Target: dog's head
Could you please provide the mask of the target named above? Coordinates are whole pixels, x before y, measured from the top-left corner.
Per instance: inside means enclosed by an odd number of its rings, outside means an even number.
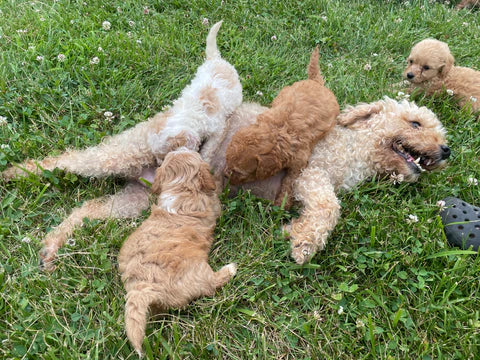
[[[399,102],[386,97],[382,100],[369,104],[361,104],[354,107],[347,107],[337,118],[339,124],[362,131],[368,131],[371,140],[374,144],[375,151],[373,155],[376,171],[380,174],[388,174],[400,181],[415,182],[422,171],[429,171],[444,167],[450,154],[450,149],[446,144],[445,131],[442,125],[434,113],[425,107],[418,107],[415,103],[404,100]]]
[[[196,152],[184,147],[167,154],[162,164],[156,171],[154,182],[152,186],[152,192],[159,195],[158,205],[162,208],[172,213],[188,213],[204,211],[211,205],[209,200],[217,199],[215,179],[209,170],[208,164],[202,160],[201,156]]]
[[[430,81],[437,79],[441,80],[445,78],[448,73],[451,69],[454,63],[454,58],[451,54],[448,46],[446,43],[433,39],[425,39],[415,45],[412,49],[410,54],[407,59],[407,66],[404,71],[403,77],[412,83],[417,84]]]
[[[231,184],[236,185],[252,181],[266,179],[281,170],[282,161],[275,150],[277,141],[274,130],[267,127],[261,127],[253,125],[236,131],[226,150],[226,165],[224,173],[230,180]]]

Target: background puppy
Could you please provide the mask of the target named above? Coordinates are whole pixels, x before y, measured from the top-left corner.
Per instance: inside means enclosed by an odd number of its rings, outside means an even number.
[[[153,118],[119,134],[106,139],[99,145],[82,150],[68,151],[56,157],[50,157],[40,161],[30,160],[5,170],[1,175],[7,181],[16,176],[26,176],[29,172],[40,173],[42,169],[51,170],[58,168],[84,176],[97,177],[113,175],[136,179],[141,176],[153,181],[150,169],[160,164],[166,153],[180,146],[186,146],[197,151],[201,143],[203,156],[207,163],[221,141],[226,119],[242,102],[242,88],[236,71],[232,65],[222,59],[216,45],[216,37],[222,22],[218,22],[211,29],[207,37],[206,54],[206,61],[199,67],[193,80],[182,92],[181,96],[168,111],[156,114]],[[133,183],[115,195],[85,202],[82,207],[73,210],[70,216],[46,236],[40,256],[46,269],[54,270],[53,261],[58,250],[72,233],[75,227],[82,224],[84,218],[95,219],[104,219],[111,216],[119,218],[137,216],[149,206],[148,197],[145,190],[141,185]]]
[[[334,126],[336,117],[339,113],[339,106],[333,93],[324,86],[324,81],[321,75],[318,63],[318,46],[312,53],[308,69],[308,80],[299,81],[288,87],[282,89],[272,103],[272,107],[258,116],[255,124],[239,130],[233,137],[226,151],[226,168],[225,173],[234,185],[255,180],[261,180],[270,177],[283,169],[287,171],[286,175],[282,182],[282,187],[275,200],[275,205],[280,205],[286,195],[285,205],[288,209],[292,202],[292,184],[306,165],[315,144]]]
[[[212,235],[217,218],[220,213],[220,202],[217,196],[215,183],[208,166],[201,158],[199,154],[185,149],[181,149],[168,154],[161,166],[157,171],[152,190],[158,197],[157,206],[153,206],[150,217],[124,242],[119,254],[119,269],[127,292],[125,312],[125,321],[127,336],[136,350],[140,353],[145,332],[148,309],[152,306],[157,310],[163,311],[171,307],[183,307],[192,300],[203,295],[213,295],[216,289],[224,285],[236,273],[236,264],[230,264],[223,267],[217,272],[213,272],[207,261],[209,252],[213,239]]]
[[[424,90],[429,95],[439,92],[443,90],[453,91],[453,95],[459,100],[459,104],[463,106],[470,103],[474,111],[480,110],[480,72],[467,68],[454,66],[454,58],[451,54],[448,46],[446,43],[433,39],[425,39],[415,45],[407,59],[407,65],[403,75],[411,84],[411,89],[418,88]]]

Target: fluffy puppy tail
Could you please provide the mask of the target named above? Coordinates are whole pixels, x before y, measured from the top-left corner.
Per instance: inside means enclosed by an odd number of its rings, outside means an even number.
[[[217,44],[216,40],[217,34],[223,22],[223,20],[222,20],[213,25],[208,34],[206,42],[206,58],[207,60],[211,60],[215,58],[220,58],[221,56],[219,50],[218,52]]]
[[[315,49],[313,51],[311,55],[310,61],[307,69],[308,73],[308,79],[313,80],[319,83],[323,86],[324,84],[324,80],[322,76],[318,62],[319,62],[319,49],[318,44]]]
[[[142,345],[145,334],[147,320],[147,316],[150,305],[154,303],[161,303],[163,298],[162,293],[160,290],[150,284],[147,285],[143,284],[135,289],[128,292],[125,310],[125,325],[127,336],[137,353],[141,356],[142,354]]]

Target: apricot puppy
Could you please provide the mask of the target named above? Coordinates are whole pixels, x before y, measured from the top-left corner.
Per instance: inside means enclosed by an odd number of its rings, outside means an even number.
[[[319,52],[317,47],[312,53],[308,69],[308,79],[296,82],[290,86],[283,88],[273,102],[271,108],[259,115],[256,123],[241,129],[234,135],[226,150],[226,165],[225,174],[233,185],[269,178],[285,168],[286,174],[282,182],[281,189],[275,200],[275,205],[280,205],[286,196],[285,205],[286,209],[292,205],[292,186],[294,181],[305,167],[315,145],[335,124],[335,120],[340,111],[335,95],[324,86],[324,81],[318,64]]]
[[[145,332],[148,310],[154,307],[156,311],[164,311],[171,307],[179,308],[185,306],[192,300],[201,296],[212,296],[216,289],[226,284],[236,272],[236,264],[228,264],[215,273],[208,263],[208,255],[213,239],[212,235],[221,206],[216,191],[216,185],[213,177],[210,173],[208,164],[202,160],[199,154],[185,148],[166,154],[163,164],[157,169],[152,190],[158,197],[157,205],[153,206],[151,214],[142,224],[124,243],[119,254],[119,269],[126,291],[125,323],[127,336],[136,350],[140,355]]]

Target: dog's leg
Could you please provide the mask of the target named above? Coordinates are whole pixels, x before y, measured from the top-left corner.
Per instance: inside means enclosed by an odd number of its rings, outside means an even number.
[[[327,174],[320,169],[306,169],[302,174],[295,184],[296,196],[297,200],[301,201],[303,205],[302,213],[298,219],[293,220],[291,224],[284,228],[289,233],[291,242],[292,256],[298,264],[303,264],[312,258],[315,252],[323,248],[326,242],[328,236],[335,226],[340,214],[340,206],[332,185]]]
[[[139,216],[143,210],[148,208],[149,202],[148,191],[142,184],[132,183],[115,195],[108,196],[87,201],[80,207],[73,210],[69,217],[47,235],[43,241],[44,246],[40,253],[40,257],[44,268],[52,272],[55,268],[53,261],[58,250],[72,234],[75,228],[82,224],[84,218],[92,219],[121,218],[127,218]]]
[[[140,123],[136,127],[115,136],[107,139],[99,145],[90,147],[82,150],[71,150],[55,157],[48,157],[42,160],[28,160],[21,164],[16,165],[2,172],[0,177],[8,181],[15,177],[25,176],[29,173],[40,174],[43,169],[51,171],[56,168],[62,169],[69,172],[88,177],[121,176],[129,178],[133,178],[139,175],[143,168],[150,167],[155,165],[155,158],[149,146],[145,141],[146,135],[144,134],[151,130],[148,123]]]
[[[288,209],[292,206],[293,200],[293,186],[295,181],[300,175],[302,170],[307,164],[306,162],[302,167],[289,168],[285,176],[282,181],[280,190],[275,199],[274,204],[275,205],[280,207],[286,195],[284,209]]]
[[[202,146],[200,152],[201,155],[203,160],[210,164],[211,164],[216,151],[218,151],[218,148],[221,143],[223,138],[226,135],[221,132],[213,134],[208,138],[208,139]]]
[[[216,289],[217,289],[223,286],[236,274],[237,268],[236,264],[232,263],[229,264],[224,266],[219,270],[218,271],[213,273],[213,284],[215,288]]]

